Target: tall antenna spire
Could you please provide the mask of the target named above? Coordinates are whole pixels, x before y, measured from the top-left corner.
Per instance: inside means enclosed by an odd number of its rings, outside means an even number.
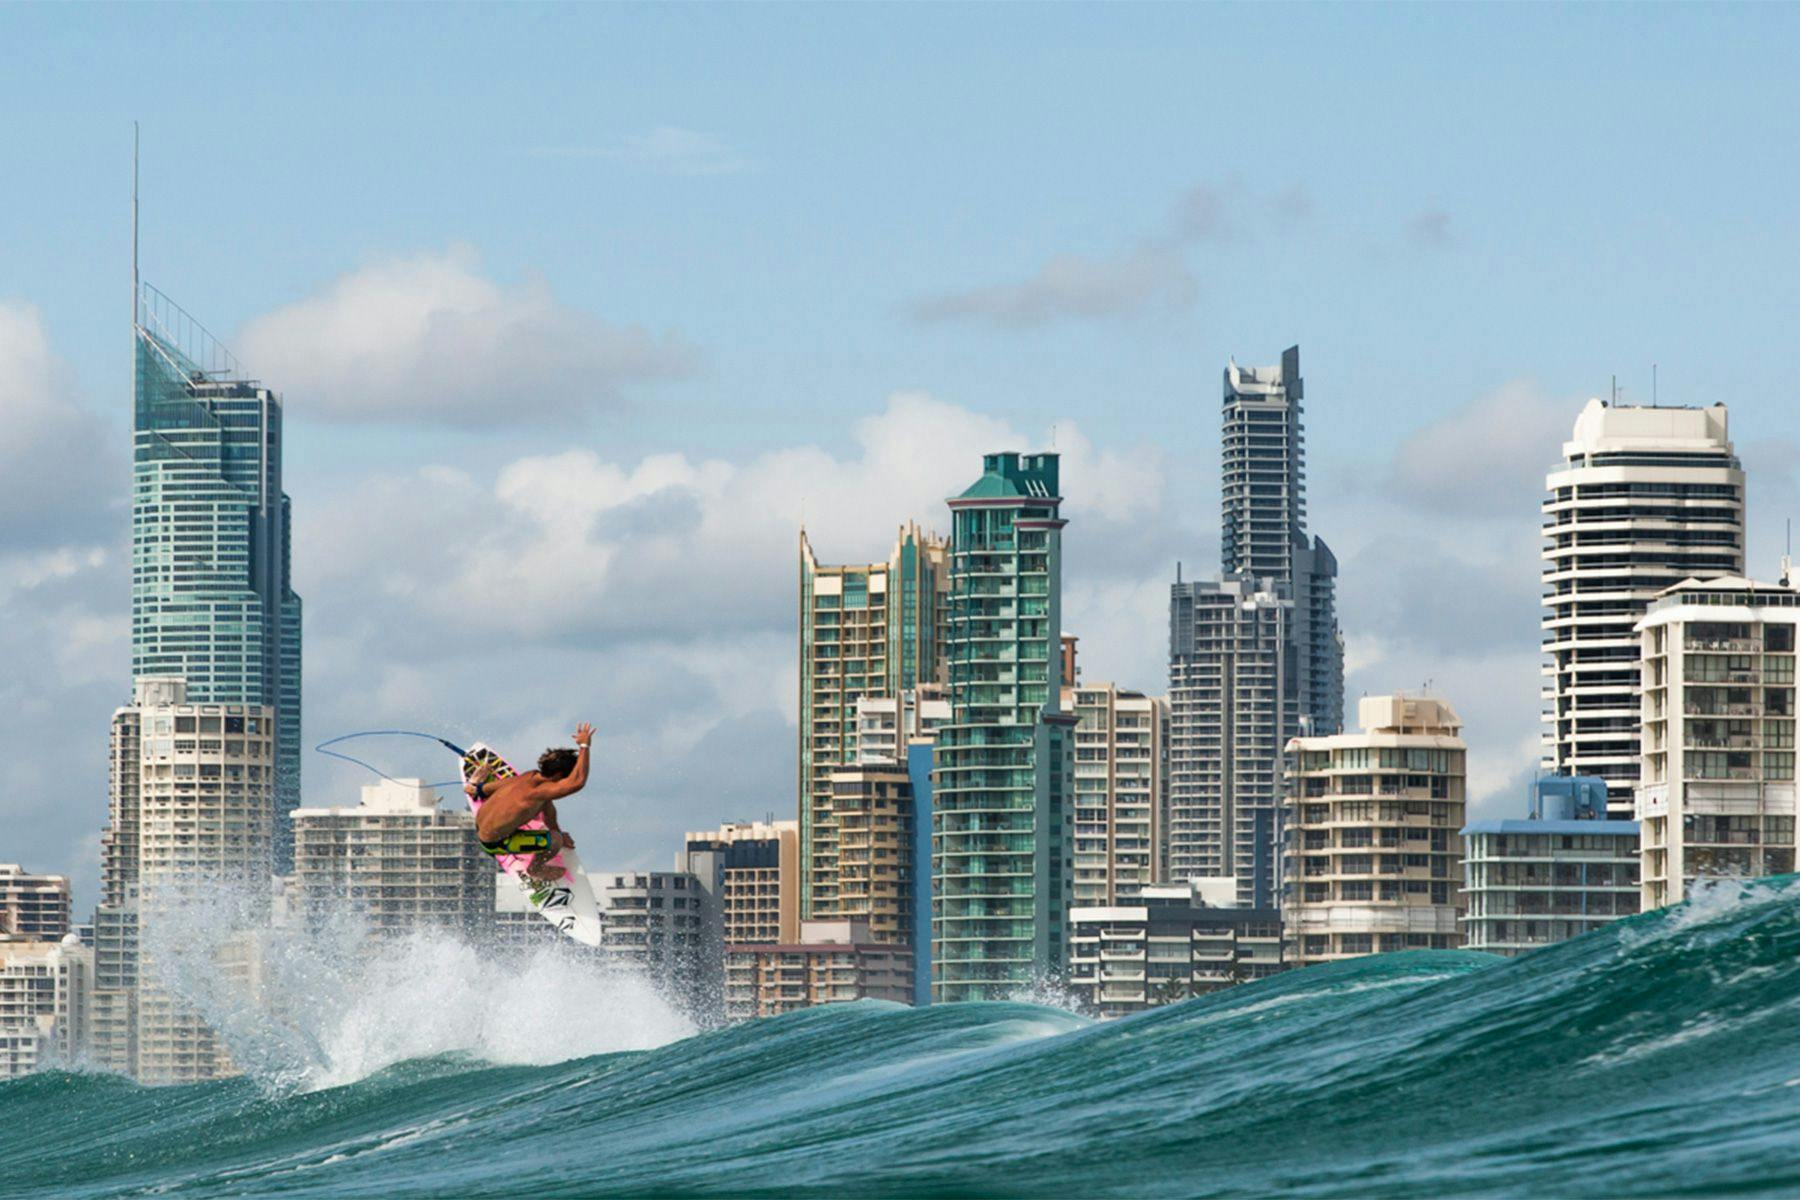
[[[141,290],[139,276],[139,144],[140,140],[139,123],[134,120],[133,184],[132,199],[132,247],[133,325],[134,331],[139,324]]]

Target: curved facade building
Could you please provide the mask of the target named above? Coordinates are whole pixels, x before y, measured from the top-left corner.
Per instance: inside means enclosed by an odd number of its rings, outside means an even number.
[[[1725,405],[1697,408],[1626,407],[1589,400],[1563,449],[1563,462],[1547,475],[1543,527],[1544,535],[1545,767],[1558,775],[1593,775],[1607,780],[1611,813],[1629,819],[1639,771],[1639,639],[1634,627],[1656,594],[1685,579],[1742,574],[1744,559],[1744,476],[1729,440]]]

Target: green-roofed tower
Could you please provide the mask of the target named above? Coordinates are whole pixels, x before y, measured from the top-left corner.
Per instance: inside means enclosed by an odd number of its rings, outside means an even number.
[[[1072,745],[1075,716],[1060,713],[1060,502],[1057,454],[998,453],[985,456],[982,477],[949,503],[953,515],[948,640],[952,719],[939,732],[933,806],[933,1001],[1004,999],[1038,981],[1060,978],[1065,963],[1065,917],[1072,885]]]

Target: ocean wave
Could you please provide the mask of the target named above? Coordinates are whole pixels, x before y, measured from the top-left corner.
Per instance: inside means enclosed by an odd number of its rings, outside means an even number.
[[[470,1006],[507,1012],[546,985],[483,980],[482,965],[441,946],[404,951],[399,960],[450,989],[445,1012],[468,1017],[461,1027],[424,1022],[416,1041],[376,1012],[411,995],[390,982],[353,992],[364,1014],[320,1035],[341,1085],[272,1089],[251,1079],[160,1090],[71,1073],[0,1084],[0,1195],[592,1196],[597,1195],[1503,1196],[1784,1195],[1800,1190],[1800,1088],[1800,887],[1785,879],[1734,885],[1513,961],[1454,951],[1384,955],[1302,970],[1116,1022],[1094,1022],[1058,1009],[1017,1002],[910,1009],[865,1001],[694,1034],[635,1014],[619,1022],[561,994],[536,1014],[545,1027],[591,1019],[597,1052],[553,1062]],[[551,991],[581,986],[547,967]]]

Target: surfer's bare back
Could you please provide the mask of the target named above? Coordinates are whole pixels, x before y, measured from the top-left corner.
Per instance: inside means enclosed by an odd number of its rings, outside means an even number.
[[[539,758],[537,770],[494,781],[492,765],[484,765],[465,785],[464,791],[481,803],[476,816],[476,833],[484,847],[497,846],[540,813],[553,836],[550,846],[535,856],[535,861],[526,874],[541,879],[560,877],[562,870],[547,861],[563,847],[573,847],[573,840],[559,826],[553,802],[583,789],[588,779],[592,725],[583,721],[574,733],[575,751],[563,747],[547,749]]]

